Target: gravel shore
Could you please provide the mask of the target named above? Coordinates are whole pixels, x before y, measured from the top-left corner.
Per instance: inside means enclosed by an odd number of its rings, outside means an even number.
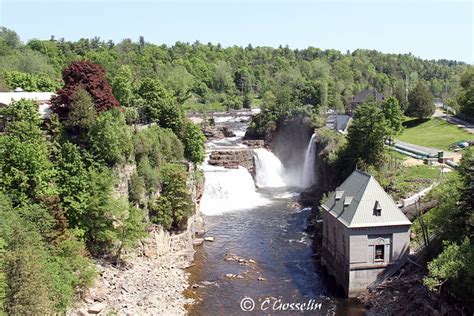
[[[129,258],[122,268],[118,268],[106,262],[96,262],[96,267],[99,274],[95,284],[76,307],[69,315],[107,315],[111,314],[120,315],[184,315],[186,311],[183,305],[192,303],[191,299],[185,298],[183,292],[188,286],[188,274],[184,269],[190,265],[189,253],[180,252],[153,259],[142,256]]]

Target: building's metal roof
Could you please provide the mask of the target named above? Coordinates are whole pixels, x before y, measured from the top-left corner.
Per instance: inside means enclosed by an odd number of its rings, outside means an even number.
[[[384,100],[384,96],[380,93],[374,89],[365,89],[367,90],[363,90],[354,96],[351,102],[354,103],[361,103],[365,101],[370,97],[374,99],[376,101],[380,101]]]
[[[335,191],[344,191],[343,198],[336,200],[335,197],[336,193],[332,192],[322,205],[322,207],[346,226],[350,228],[386,226],[403,225],[410,225],[411,223],[391,198],[371,175],[356,169]],[[381,210],[380,216],[375,215],[376,204]],[[349,206],[344,206],[344,202],[350,201]]]

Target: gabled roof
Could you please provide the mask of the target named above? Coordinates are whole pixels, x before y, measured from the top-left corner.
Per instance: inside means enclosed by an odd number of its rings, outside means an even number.
[[[410,221],[396,205],[392,199],[372,176],[356,169],[334,192],[332,192],[322,205],[322,208],[328,212],[346,226],[350,228],[354,228],[383,226],[411,225]],[[336,193],[344,190],[342,197],[336,200]],[[374,210],[381,209],[379,216]]]
[[[384,96],[380,93],[377,91],[373,89],[367,89],[363,90],[354,96],[351,102],[354,103],[361,103],[365,101],[370,97],[372,97],[376,101],[380,101],[384,100]]]

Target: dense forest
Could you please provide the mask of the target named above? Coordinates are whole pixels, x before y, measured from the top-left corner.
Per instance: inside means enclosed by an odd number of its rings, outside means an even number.
[[[248,137],[263,137],[284,120],[300,114],[311,117],[315,127],[323,126],[321,117],[330,109],[343,113],[353,95],[366,88],[374,88],[388,97],[383,107],[369,101],[354,116],[354,122],[346,141],[335,135],[328,137],[338,142],[330,161],[334,169],[352,168],[357,164],[373,169],[375,173],[384,175],[383,141],[392,139],[401,129],[400,117],[420,95],[442,97],[454,108],[473,115],[473,68],[465,64],[449,60],[427,61],[408,54],[384,54],[370,49],[343,53],[334,50],[257,47],[222,47],[218,44],[178,43],[172,46],[150,44],[141,36],[137,42],[128,39],[115,43],[94,38],[71,42],[63,39],[33,40],[23,43],[14,31],[2,27],[0,31],[0,91],[11,91],[18,87],[26,91],[51,91],[58,95],[52,99],[53,117],[46,123],[41,120],[33,102],[21,100],[1,110],[6,129],[0,138],[0,256],[0,314],[46,314],[63,313],[96,276],[91,256],[106,256],[118,262],[124,249],[143,237],[146,225],[157,223],[174,232],[183,229],[194,208],[187,184],[190,177],[203,178],[192,166],[204,160],[204,137],[199,127],[185,117],[188,111],[208,111],[260,107],[263,111],[252,120]],[[449,228],[460,233],[446,245],[447,254],[465,249],[455,243],[469,236],[469,212],[457,206],[465,221]],[[455,188],[472,209],[467,191],[472,184],[472,170],[466,167]],[[119,174],[127,166],[135,166],[130,178],[128,197],[120,196],[116,191]],[[426,283],[433,287],[444,278],[433,272]],[[469,256],[462,252],[463,259],[460,271],[472,279],[472,271],[463,271]],[[381,123],[373,126],[365,124],[369,118]],[[365,137],[368,131],[375,131],[374,137]]]

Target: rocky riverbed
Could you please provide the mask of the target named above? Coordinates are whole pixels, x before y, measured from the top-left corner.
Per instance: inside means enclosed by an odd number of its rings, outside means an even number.
[[[96,261],[96,268],[100,275],[99,275],[93,288],[84,297],[75,310],[68,315],[108,315],[112,313],[119,315],[185,315],[184,305],[192,303],[192,299],[184,297],[183,292],[188,286],[188,274],[184,269],[192,263],[181,253],[171,253],[163,257],[157,258],[149,258],[145,256],[129,258],[120,268],[103,261]]]

